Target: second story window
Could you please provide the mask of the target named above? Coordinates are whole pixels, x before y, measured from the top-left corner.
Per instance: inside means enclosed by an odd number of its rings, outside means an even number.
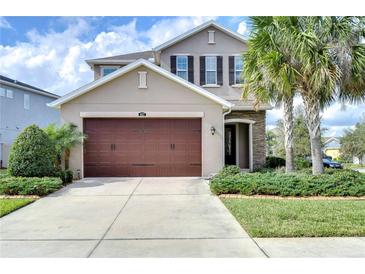
[[[206,72],[206,84],[209,85],[216,85],[217,83],[217,60],[216,56],[206,56],[205,59],[205,63],[206,69],[205,74]]]
[[[24,94],[24,109],[29,110],[30,108],[30,95],[26,94]]]
[[[186,56],[176,56],[176,74],[180,77],[186,80],[188,80],[188,57]]]
[[[6,97],[12,99],[13,99],[13,91],[8,89],[6,91]]]
[[[114,66],[104,66],[102,67],[101,68],[101,76],[103,77],[117,70],[120,67]]]
[[[242,84],[243,82],[241,76],[243,69],[243,61],[241,56],[234,56],[234,84]]]

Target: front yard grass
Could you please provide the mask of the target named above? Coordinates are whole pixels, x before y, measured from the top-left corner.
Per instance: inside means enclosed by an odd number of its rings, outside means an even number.
[[[252,198],[247,199],[227,198],[222,198],[223,203],[231,212],[246,231],[253,237],[326,237],[365,236],[365,201],[357,200],[350,201],[336,200],[288,200]]]
[[[17,199],[13,198],[15,199],[0,199],[0,217],[1,217],[8,214],[13,211],[26,205],[34,201],[36,199],[32,198],[21,198]]]

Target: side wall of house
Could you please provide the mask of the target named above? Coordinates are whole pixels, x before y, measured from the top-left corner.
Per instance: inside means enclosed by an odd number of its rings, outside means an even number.
[[[2,146],[0,160],[3,160],[3,166],[6,168],[10,147],[14,140],[23,129],[31,124],[35,124],[42,128],[47,126],[48,124],[53,123],[60,124],[60,114],[59,110],[48,107],[47,104],[55,100],[54,98],[34,93],[18,88],[5,85],[0,86],[2,90],[0,98],[0,143]],[[24,94],[29,95],[30,103],[29,109],[24,109]],[[6,95],[8,90],[12,92],[13,97],[11,99]]]

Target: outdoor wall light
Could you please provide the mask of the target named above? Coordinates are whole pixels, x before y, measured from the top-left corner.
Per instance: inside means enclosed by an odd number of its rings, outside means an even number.
[[[214,135],[216,131],[215,127],[213,126],[211,126],[210,131],[212,135]]]

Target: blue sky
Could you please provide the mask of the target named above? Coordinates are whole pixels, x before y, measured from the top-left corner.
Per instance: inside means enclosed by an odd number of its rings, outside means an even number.
[[[247,36],[249,32],[248,17],[154,17],[149,17],[0,17],[0,73],[10,77],[61,95],[69,92],[93,80],[93,73],[84,61],[86,59],[109,56],[143,50],[148,50],[210,19],[214,19],[223,26]],[[334,104],[323,113],[323,126],[329,129],[326,135],[335,136],[341,135],[343,129],[353,125],[359,120],[361,113],[365,112],[365,105],[343,107],[338,104]],[[267,127],[271,129],[282,115],[282,109],[275,109],[267,113]],[[300,100],[296,100],[296,104],[301,104]]]

